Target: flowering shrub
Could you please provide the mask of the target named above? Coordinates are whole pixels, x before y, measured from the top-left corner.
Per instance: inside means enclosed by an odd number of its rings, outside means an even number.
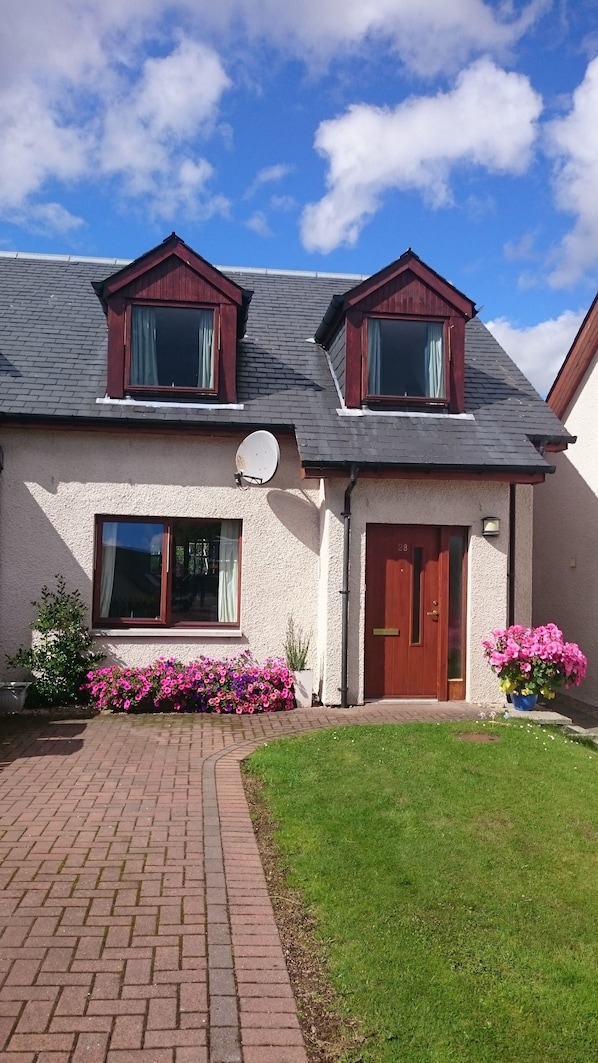
[[[586,675],[587,659],[575,643],[564,642],[562,633],[556,625],[550,624],[535,628],[525,628],[519,625],[493,631],[491,639],[483,640],[484,653],[492,669],[499,677],[501,690],[508,694],[540,694],[548,698],[554,697],[557,688],[577,686]]]
[[[269,659],[260,665],[248,651],[235,657],[219,660],[207,656],[186,665],[174,659],[160,658],[151,665],[141,668],[115,666],[97,669],[88,673],[87,688],[93,701],[100,710],[117,712],[162,711],[197,712],[210,712],[234,714],[256,713],[290,709],[294,708],[293,676],[283,660]]]

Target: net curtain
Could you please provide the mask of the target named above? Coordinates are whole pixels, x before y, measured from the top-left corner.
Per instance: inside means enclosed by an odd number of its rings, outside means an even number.
[[[219,553],[218,606],[218,621],[222,623],[231,623],[237,621],[238,586],[239,523],[235,520],[225,520],[221,522]]]

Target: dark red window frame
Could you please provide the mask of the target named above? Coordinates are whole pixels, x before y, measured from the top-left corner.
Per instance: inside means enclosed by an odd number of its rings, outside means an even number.
[[[221,316],[219,304],[193,303],[174,300],[148,300],[134,299],[126,302],[124,309],[124,359],[125,389],[127,394],[140,397],[154,397],[166,400],[170,397],[190,398],[197,397],[217,397],[219,393],[221,350]],[[132,384],[130,379],[132,332],[132,311],[135,306],[153,308],[164,307],[170,309],[212,310],[214,315],[214,379],[212,388],[173,387],[154,385],[146,385]]]
[[[242,563],[242,521],[235,518],[177,517],[120,514],[108,515],[96,515],[95,524],[93,598],[92,622],[95,627],[122,629],[144,627],[156,629],[196,628],[200,630],[207,628],[237,629],[240,623]],[[216,620],[192,621],[185,619],[173,622],[171,618],[171,598],[173,574],[175,570],[174,543],[174,525],[181,522],[196,523],[222,524],[224,519],[234,521],[238,527],[238,562],[236,619],[228,623]],[[162,568],[160,576],[160,616],[155,618],[139,617],[107,617],[101,615],[100,598],[102,563],[102,530],[105,523],[119,523],[160,524],[164,526],[162,541]]]
[[[446,319],[420,315],[372,313],[364,315],[361,328],[361,361],[362,365],[361,384],[362,401],[369,406],[379,405],[395,407],[399,406],[420,407],[424,409],[447,409],[451,403],[450,342],[450,330]],[[404,321],[413,321],[427,324],[435,323],[443,325],[444,394],[442,397],[370,393],[368,389],[369,376],[368,355],[368,326],[371,319],[375,320],[399,322]]]

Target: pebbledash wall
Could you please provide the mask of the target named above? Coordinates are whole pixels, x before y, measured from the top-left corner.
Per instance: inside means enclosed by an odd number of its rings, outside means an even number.
[[[557,468],[556,475],[538,487],[535,499],[534,526],[534,624],[554,622],[562,629],[566,640],[577,642],[589,661],[587,678],[573,692],[575,697],[593,706],[598,706],[598,628],[596,620],[598,596],[598,481],[596,412],[598,408],[598,355],[596,355],[578,388],[576,397],[563,421],[567,429],[577,440],[567,451],[551,455]]]
[[[78,587],[91,608],[95,515],[101,514],[242,519],[241,614],[238,631],[180,629],[131,632],[98,631],[97,641],[110,660],[142,665],[164,654],[190,660],[202,654],[224,656],[249,647],[258,658],[282,654],[288,615],[314,634],[309,664],[315,671],[315,685],[325,703],[338,705],[341,669],[343,498],[347,480],[302,480],[294,437],[279,437],[282,464],[269,485],[242,490],[234,485],[234,455],[240,438],[186,432],[179,435],[118,431],[105,428],[95,431],[3,427],[4,468],[0,480],[0,674],[4,673],[4,655],[29,642],[32,605],[44,584],[61,574],[70,588]],[[494,627],[506,624],[509,485],[479,481],[379,481],[360,479],[353,493],[350,584],[349,693],[351,703],[363,701],[363,652],[365,601],[365,532],[367,523],[446,524],[469,527],[467,698],[482,705],[501,703],[496,682],[483,660],[479,641]],[[531,544],[532,488],[517,488],[518,537],[516,619],[529,624],[531,607]],[[486,540],[481,537],[481,517],[489,515],[500,517],[502,530],[498,539]]]

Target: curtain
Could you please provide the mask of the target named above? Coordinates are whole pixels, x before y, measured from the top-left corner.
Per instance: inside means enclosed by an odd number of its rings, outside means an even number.
[[[154,308],[148,307],[134,306],[133,311],[131,357],[131,385],[155,386],[159,385],[157,359],[156,328],[156,317]]]
[[[105,522],[102,528],[102,545],[100,591],[100,617],[110,617],[115,570],[118,526],[117,522]]]
[[[238,542],[239,526],[237,521],[231,520],[221,521],[219,556],[218,603],[218,622],[231,623],[237,621],[238,585]]]
[[[381,395],[381,323],[379,319],[373,318],[369,318],[367,325],[367,329],[368,351],[367,355],[368,363],[368,394],[375,395]]]
[[[426,396],[432,398],[443,398],[445,394],[444,371],[443,340],[443,324],[431,323],[428,326],[427,340],[425,348],[425,368]]]
[[[212,310],[204,310],[199,312],[198,342],[199,348],[197,387],[202,388],[212,388],[214,384],[214,314]]]

